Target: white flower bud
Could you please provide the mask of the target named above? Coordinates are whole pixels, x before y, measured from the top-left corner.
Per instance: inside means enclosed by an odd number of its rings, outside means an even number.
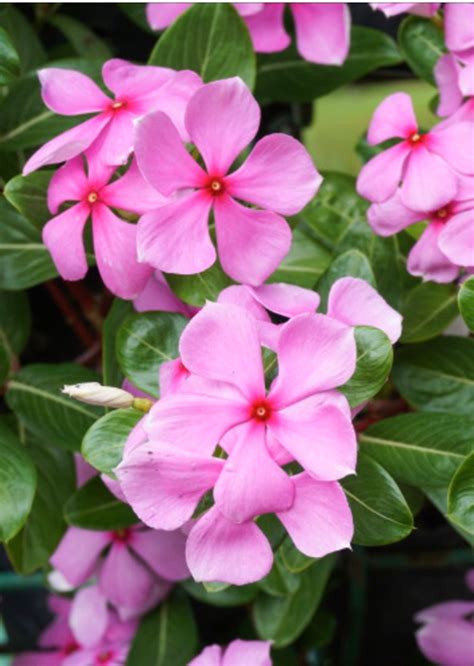
[[[108,386],[104,386],[97,382],[86,382],[78,384],[64,386],[62,392],[70,397],[85,403],[89,404],[115,408],[127,408],[132,406],[135,399],[132,394],[120,388]]]
[[[57,570],[53,570],[47,575],[47,579],[50,586],[54,591],[61,592],[63,593],[72,591],[74,588],[61,573]]]

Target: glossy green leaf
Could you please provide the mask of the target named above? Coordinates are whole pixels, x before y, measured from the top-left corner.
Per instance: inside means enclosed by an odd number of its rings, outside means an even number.
[[[0,382],[6,378],[11,366],[15,363],[17,355],[22,351],[29,337],[31,324],[31,317],[27,295],[23,292],[14,292],[0,291]]]
[[[351,32],[351,45],[348,57],[341,66],[328,66],[316,65],[302,59],[298,54],[294,43],[283,52],[259,56],[259,63],[256,94],[262,101],[298,102],[311,101],[365,75],[378,68],[398,64],[401,58],[394,41],[387,35],[379,31],[359,26],[353,26]]]
[[[2,340],[0,340],[0,386],[4,382],[8,375],[10,368],[10,357],[7,349],[4,344]]]
[[[471,453],[462,463],[454,475],[449,486],[448,495],[448,517],[460,527],[474,537],[474,453]]]
[[[102,409],[73,400],[61,392],[64,385],[99,380],[95,373],[81,366],[67,363],[63,364],[34,364],[24,367],[9,381],[6,397],[7,403],[24,425],[43,441],[70,450],[79,450],[83,436],[88,429],[103,412]]]
[[[266,593],[272,596],[283,597],[296,593],[302,581],[302,577],[298,573],[292,572],[287,568],[279,549],[275,555],[272,568],[268,575],[258,582],[258,586]]]
[[[432,488],[424,488],[423,491],[429,499],[440,512],[448,523],[450,523],[454,530],[457,532],[474,548],[474,536],[472,533],[472,529],[469,533],[457,523],[451,520],[448,511],[448,486],[444,487]]]
[[[158,380],[158,373],[162,364],[178,357],[178,344],[180,336],[188,320],[183,316],[178,314],[162,312],[149,312],[132,315],[123,322],[117,334],[117,357],[121,368],[126,377],[138,388],[155,397],[159,397]]]
[[[353,543],[365,546],[381,546],[401,540],[410,534],[413,528],[413,517],[409,507],[399,487],[387,471],[378,463],[367,455],[362,452],[358,456],[357,474],[346,478],[341,482],[349,502],[354,520],[355,529]]]
[[[443,30],[431,21],[421,17],[413,16],[408,16],[402,23],[399,30],[398,37],[399,47],[404,57],[415,74],[435,86],[433,70],[436,63],[441,56],[446,52],[444,44]]]
[[[83,440],[81,450],[83,457],[94,467],[101,472],[113,476],[113,470],[121,461],[124,446],[131,431],[144,414],[135,408],[113,410],[96,421],[86,433]]]
[[[255,55],[247,28],[233,6],[225,3],[200,3],[194,5],[173,23],[160,38],[149,59],[150,64],[168,67],[178,70],[191,69],[197,72],[207,82],[238,76],[252,89],[255,81]]]
[[[287,569],[292,573],[301,573],[310,567],[316,560],[301,553],[294,545],[290,537],[288,535],[282,543],[278,551],[279,554]]]
[[[5,185],[4,192],[5,197],[18,211],[21,214],[38,229],[41,230],[44,225],[52,216],[47,207],[47,190],[53,171],[46,170],[42,170],[33,173],[26,176],[18,175],[13,178]]]
[[[134,639],[126,662],[126,666],[186,666],[197,651],[198,634],[194,617],[190,603],[181,590],[175,589],[172,593],[158,608],[147,615],[142,619]]]
[[[22,11],[15,7],[13,3],[4,3],[0,8],[0,25],[7,33],[19,58],[22,74],[36,68],[37,68],[47,60],[46,52],[32,27]]]
[[[212,267],[200,273],[189,275],[166,274],[166,277],[169,285],[178,298],[190,305],[200,307],[204,305],[207,300],[215,301],[220,291],[232,283],[230,279],[223,271],[217,261]]]
[[[447,485],[456,469],[467,454],[471,452],[474,442],[474,419],[466,417],[462,419],[454,415],[429,413],[418,413],[395,416],[379,422],[371,426],[359,436],[360,449],[378,462],[396,479],[418,487],[427,488]]]
[[[113,56],[108,46],[91,30],[85,25],[73,17],[56,13],[48,18],[48,22],[61,32],[71,44],[78,56],[89,59],[96,60],[107,60]]]
[[[355,372],[349,381],[340,389],[347,398],[352,407],[359,405],[377,394],[385,383],[391,370],[393,355],[392,344],[383,331],[372,327],[364,327],[358,326],[354,328],[357,348],[357,363]]]
[[[4,421],[4,416],[0,421],[0,541],[9,541],[23,526],[31,509],[36,488],[36,470],[23,445],[17,437]]]
[[[231,585],[220,591],[212,592],[208,592],[203,585],[190,579],[180,584],[190,596],[201,602],[212,606],[223,607],[229,607],[240,606],[252,602],[258,592],[258,586],[254,584],[239,586],[233,586]]]
[[[283,260],[275,272],[269,277],[268,282],[285,282],[308,288],[312,288],[327,268],[331,260],[331,254],[319,243],[310,238],[297,227],[293,232],[292,245],[289,253]]]
[[[17,52],[7,32],[0,26],[0,85],[7,85],[19,75],[20,71],[20,60]]]
[[[321,308],[326,310],[329,292],[332,285],[340,278],[349,276],[359,278],[364,280],[371,285],[376,287],[376,283],[372,268],[368,259],[360,250],[354,249],[344,252],[335,258],[319,281],[317,290],[321,297]]]
[[[68,524],[85,529],[96,530],[120,530],[138,522],[138,518],[129,505],[118,500],[106,487],[99,477],[94,477],[85,484],[75,491],[64,506],[64,515]]]
[[[451,336],[443,336],[424,343],[403,347],[397,352],[393,371],[393,382],[403,397],[416,409],[431,412],[444,412],[462,415],[472,415],[474,402],[474,339]]]
[[[417,286],[408,293],[400,311],[404,318],[401,342],[408,343],[420,342],[435,337],[444,331],[457,315],[456,292],[454,285],[437,284],[432,282],[426,282]]]
[[[471,331],[474,331],[474,276],[463,282],[458,293],[458,306],[462,316],[466,324]]]
[[[116,338],[118,329],[125,319],[134,312],[133,307],[130,301],[124,301],[116,297],[104,321],[102,332],[102,364],[103,384],[111,386],[120,386],[123,379],[123,374],[119,366],[116,355]]]

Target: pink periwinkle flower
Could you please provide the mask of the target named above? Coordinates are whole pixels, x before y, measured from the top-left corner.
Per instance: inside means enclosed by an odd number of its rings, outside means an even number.
[[[109,183],[116,168],[104,165],[94,149],[94,154],[89,154],[87,161],[88,168],[86,173],[83,156],[76,156],[56,171],[51,180],[48,191],[48,208],[54,216],[43,228],[43,240],[51,255],[59,273],[65,280],[78,280],[84,277],[88,269],[83,234],[85,224],[91,217],[94,249],[99,272],[105,284],[112,293],[124,299],[132,299],[142,291],[153,271],[151,267],[138,262],[136,246],[137,226],[119,218],[111,209],[115,208],[141,213],[162,204],[166,200],[143,179],[134,160],[124,176]],[[77,203],[58,214],[59,208],[65,201]]]
[[[468,63],[474,63],[474,3],[456,3],[445,3],[444,8],[444,17],[445,43],[448,50],[463,62]]]
[[[174,293],[169,286],[163,274],[159,271],[155,271],[148,280],[144,288],[140,293],[133,301],[134,308],[137,312],[158,311],[182,314],[183,316],[190,317],[197,311],[197,308],[187,304],[180,300]]]
[[[208,216],[213,210],[219,256],[223,269],[236,281],[257,285],[264,281],[288,252],[291,244],[291,230],[282,215],[293,215],[300,211],[314,195],[322,180],[305,148],[292,137],[282,134],[271,134],[259,140],[241,167],[229,174],[229,169],[238,156],[256,135],[260,120],[260,109],[249,90],[238,77],[203,85],[191,98],[185,114],[185,124],[192,141],[202,156],[206,169],[202,168],[186,150],[173,123],[166,114],[159,112],[148,115],[140,124],[137,131],[135,150],[140,170],[149,183],[165,196],[176,195],[175,200],[143,216],[139,221],[137,241],[139,258],[160,270],[171,273],[190,274],[201,272],[210,267],[216,259],[216,252],[208,231]],[[259,206],[258,210],[244,206],[235,199]]]
[[[88,76],[73,70],[58,68],[46,68],[38,72],[42,88],[43,101],[49,109],[61,115],[71,116],[92,113],[97,115],[59,135],[44,145],[30,157],[23,170],[24,176],[43,166],[69,160],[87,149],[99,139],[101,143],[101,159],[108,165],[125,164],[133,148],[134,122],[140,117],[152,111],[161,110],[171,115],[176,125],[186,139],[183,123],[184,110],[191,94],[201,85],[201,77],[190,71],[176,72],[170,69],[151,66],[138,66],[119,59],[111,59],[103,65],[102,74],[105,84],[114,94],[113,98],[106,95]]]
[[[188,666],[271,666],[270,650],[271,644],[269,641],[246,641],[237,639],[233,641],[225,649],[218,645],[207,646],[203,651],[188,664]]]
[[[474,63],[467,64],[452,54],[448,54],[441,57],[436,64],[434,71],[435,78],[439,91],[440,100],[437,110],[437,114],[441,116],[449,116],[459,109],[462,105],[466,97],[472,97],[474,94]]]
[[[304,59],[311,62],[326,65],[342,65],[349,51],[351,18],[347,3],[288,3],[295,25],[297,50]],[[248,27],[255,51],[263,53],[270,53],[284,50],[290,45],[291,39],[284,27],[284,15],[285,3],[232,3]],[[192,3],[148,3],[147,8],[147,18],[152,28],[162,30],[172,23],[176,18],[192,5]]]
[[[184,558],[184,549],[185,537],[180,531],[170,532],[151,530],[141,526],[134,526],[111,532],[87,530],[70,526],[50,560],[51,564],[63,575],[67,582],[76,587],[82,585],[93,576],[97,575],[100,594],[115,607],[123,619],[127,619],[138,616],[155,605],[169,593],[173,582],[186,578],[189,574]]]
[[[374,145],[396,137],[402,140],[373,158],[361,169],[357,181],[357,190],[360,195],[373,202],[380,203],[392,198],[401,182],[400,196],[404,204],[411,209],[422,211],[439,209],[457,197],[460,174],[474,175],[474,162],[467,147],[474,144],[474,125],[468,122],[460,122],[447,126],[438,125],[428,132],[424,133],[419,130],[410,97],[404,93],[394,93],[385,99],[375,110],[368,131],[368,144]]]
[[[442,3],[369,3],[372,9],[382,11],[386,17],[392,17],[404,13],[408,13],[424,17],[432,17],[439,9]]]

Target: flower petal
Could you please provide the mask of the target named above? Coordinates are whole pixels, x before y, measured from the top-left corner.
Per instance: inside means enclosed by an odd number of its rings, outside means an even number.
[[[107,608],[107,600],[104,595],[100,592],[97,586],[93,585],[77,591],[73,599],[69,621],[72,631],[77,642],[82,646],[90,647],[100,643],[104,636],[109,622],[109,612]]]
[[[173,531],[151,530],[139,530],[134,532],[131,543],[131,547],[148,565],[154,572],[165,580],[174,581],[179,581],[188,578],[190,574],[185,559],[185,549],[186,535],[180,530]]]
[[[260,285],[277,267],[290,250],[292,236],[290,228],[284,219],[275,213],[247,208],[239,204],[227,195],[223,195],[215,199],[214,210],[219,257],[223,268],[228,275],[236,281],[256,286]]]
[[[429,150],[435,152],[454,169],[466,174],[470,175],[474,174],[474,162],[469,150],[466,150],[466,146],[474,146],[474,124],[470,122],[459,122],[441,129],[436,129],[429,134],[429,141],[428,146]]]
[[[467,666],[472,663],[472,623],[468,621],[442,619],[442,621],[430,622],[415,633],[417,643],[420,650],[428,659],[434,663],[441,664],[445,666]]]
[[[133,149],[135,129],[132,114],[125,110],[115,112],[110,118],[108,125],[104,128],[94,144],[97,143],[96,148],[97,153],[102,162],[108,166],[116,166],[126,164]]]
[[[165,278],[159,271],[156,271],[149,279],[142,292],[133,300],[134,309],[138,312],[154,311],[171,312],[176,312],[188,317],[192,316],[193,310],[192,306],[189,306],[176,297],[168,285]]]
[[[256,52],[263,53],[270,53],[284,50],[289,46],[291,39],[285,30],[283,21],[284,3],[263,3],[263,9],[255,14],[245,16],[244,20],[249,30],[253,46]]]
[[[57,269],[63,279],[70,280],[79,280],[84,277],[88,269],[86,255],[82,236],[85,225],[89,216],[89,208],[84,202],[75,205],[48,221],[43,229],[42,235],[43,241],[50,253]]]
[[[292,3],[291,7],[295,23],[297,49],[304,59],[314,63],[325,65],[341,65],[345,60],[349,52],[351,19],[349,8],[346,3],[319,4],[315,3]]]
[[[196,145],[203,158],[210,176],[224,176],[235,159],[256,135],[260,121],[260,108],[247,86],[240,78],[236,77],[203,85],[190,99],[185,116],[185,125],[192,142]]]
[[[459,268],[450,261],[441,251],[438,244],[440,235],[442,228],[442,224],[433,222],[429,224],[417,242],[412,248],[408,257],[407,266],[408,271],[413,275],[422,277],[426,280],[431,280],[441,283],[447,283],[452,281],[459,275]]]
[[[222,662],[222,666],[253,666],[272,666],[270,655],[271,641],[251,641],[238,639],[231,642],[225,651]]]
[[[305,313],[313,313],[318,307],[320,300],[319,295],[312,290],[297,286],[292,284],[280,283],[271,283],[252,288],[248,288],[258,302],[271,312],[287,317],[291,317]]]
[[[405,141],[388,149],[377,155],[364,165],[359,173],[356,184],[357,193],[372,202],[383,202],[394,195],[402,178],[402,174],[405,162],[410,153],[410,150]]]
[[[189,662],[188,666],[222,666],[221,656],[222,654],[222,648],[218,645],[213,645],[207,647],[196,657]]]
[[[263,306],[257,300],[253,293],[252,288],[242,285],[232,285],[222,290],[218,296],[217,301],[218,303],[234,305],[241,307],[248,311],[254,317],[260,321],[271,322],[270,317]]]
[[[295,499],[292,508],[278,515],[298,550],[309,557],[322,557],[329,553],[349,548],[353,533],[353,518],[347,500],[341,486],[337,483],[328,483],[317,481],[304,473],[292,477],[295,488]]]
[[[474,612],[474,602],[470,601],[449,601],[439,603],[424,609],[416,614],[414,618],[417,622],[429,622],[444,619],[461,619],[465,616]]]
[[[145,213],[146,211],[155,209],[169,202],[169,200],[162,195],[145,180],[138,168],[135,158],[126,173],[120,178],[105,186],[101,191],[100,195],[101,201],[108,206],[134,212],[140,214]]]
[[[410,208],[419,211],[433,211],[440,208],[455,198],[457,187],[456,177],[454,172],[445,161],[432,152],[429,151],[421,144],[416,150],[412,151],[407,162],[400,194],[402,202]]]
[[[136,98],[153,91],[155,91],[174,77],[174,71],[167,68],[157,67],[150,65],[136,65],[120,58],[113,58],[104,63],[102,70],[102,76],[106,85],[115,95],[119,101],[125,101],[134,108],[134,103]]]
[[[148,22],[154,30],[162,30],[170,25],[179,16],[190,7],[193,3],[157,3],[151,2],[146,4],[146,14]]]
[[[474,21],[474,6],[469,3],[466,4],[454,3],[446,5],[444,19],[445,39],[446,47],[451,51],[463,51],[474,47],[474,33],[473,29]]]
[[[441,57],[437,62],[434,69],[434,74],[439,93],[440,99],[436,113],[440,116],[449,116],[460,107],[463,101],[463,95],[460,89],[458,80],[461,68],[454,56],[448,54]]]
[[[142,609],[147,603],[151,589],[154,583],[154,577],[150,570],[136,559],[130,552],[126,544],[120,543],[113,543],[103,563],[99,576],[99,589],[111,603],[117,606],[122,606],[128,609],[138,611]]]
[[[108,110],[112,100],[104,94],[91,78],[75,70],[50,67],[38,71],[38,76],[40,80],[42,97],[45,105],[53,111],[61,115],[78,115],[87,113]]]
[[[373,115],[368,129],[367,140],[370,145],[374,145],[395,137],[400,138],[407,138],[412,134],[417,132],[417,120],[413,108],[411,97],[408,94],[401,92],[390,95],[381,102],[376,109]]]
[[[187,562],[193,577],[198,582],[222,582],[237,585],[242,585],[254,582],[261,579],[270,571],[273,560],[273,555],[270,545],[265,536],[255,523],[251,522],[238,525],[226,519],[220,512],[218,508],[214,506],[198,520],[190,532],[186,546],[186,554]]]
[[[390,236],[399,232],[414,223],[422,220],[424,216],[424,212],[413,211],[404,204],[401,198],[399,189],[390,199],[381,203],[372,204],[367,211],[367,219],[371,227],[377,235],[384,236]]]
[[[78,156],[69,161],[54,173],[49,183],[47,196],[48,208],[53,215],[57,214],[60,205],[67,201],[78,201],[82,199],[88,187],[88,182],[82,158]]]
[[[85,582],[93,573],[99,556],[102,551],[110,542],[109,534],[105,532],[86,530],[75,527],[69,527],[56,550],[50,559],[50,563],[61,572],[70,584],[78,586]]]
[[[474,208],[454,215],[444,226],[438,238],[438,245],[441,251],[450,261],[459,266],[474,266]]]

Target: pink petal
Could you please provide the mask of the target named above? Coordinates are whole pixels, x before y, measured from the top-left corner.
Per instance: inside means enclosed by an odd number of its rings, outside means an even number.
[[[102,76],[106,85],[115,95],[118,101],[124,101],[134,109],[134,103],[136,98],[156,90],[165,84],[174,77],[174,72],[167,68],[157,67],[149,65],[136,65],[119,58],[113,58],[104,63],[102,70]]]
[[[208,220],[212,202],[211,198],[200,190],[147,213],[139,219],[137,240],[139,259],[162,271],[187,275],[201,272],[207,269],[215,262],[216,252],[209,235],[208,226]]]
[[[120,486],[119,482],[115,479],[113,479],[103,472],[100,476],[102,481],[109,491],[121,502],[128,503],[126,498]]]
[[[51,67],[37,71],[40,80],[42,97],[45,104],[53,111],[61,115],[78,115],[87,113],[107,110],[112,102],[89,77],[75,70]]]
[[[188,666],[222,666],[221,656],[222,654],[222,648],[217,645],[213,645],[207,647],[196,657],[189,662]]]
[[[76,475],[76,483],[78,488],[85,484],[90,479],[97,475],[97,470],[87,463],[80,453],[74,453],[74,463]]]
[[[411,152],[407,162],[400,194],[402,202],[409,208],[420,211],[433,211],[440,208],[455,198],[457,187],[456,177],[454,172],[445,161],[432,152],[421,145]]]
[[[376,234],[382,236],[390,236],[399,232],[414,223],[422,220],[425,215],[424,212],[414,211],[404,205],[400,195],[400,191],[399,190],[389,199],[381,203],[371,205],[367,212],[367,219],[371,227]]]
[[[106,598],[115,605],[138,610],[146,604],[150,590],[154,583],[154,579],[151,571],[137,560],[130,552],[127,546],[122,543],[113,543],[103,563],[99,577],[99,588]]]
[[[108,206],[142,214],[149,210],[152,210],[168,203],[168,199],[162,195],[145,180],[139,170],[135,158],[131,164],[125,175],[105,186],[101,191],[100,195],[101,201]]]
[[[444,619],[461,619],[474,611],[474,602],[470,601],[448,601],[439,603],[424,609],[416,614],[414,618],[417,622],[429,622]]]
[[[310,397],[275,413],[268,426],[272,433],[286,450],[309,472],[316,478],[322,481],[335,481],[355,472],[357,452],[357,443],[354,429],[350,418],[339,409],[331,404],[320,405]]]
[[[287,317],[292,317],[300,314],[314,312],[318,307],[320,300],[319,295],[314,291],[291,284],[279,283],[271,283],[252,288],[248,288],[258,302],[271,312]]]
[[[221,291],[217,299],[217,303],[235,305],[241,307],[248,311],[256,319],[260,321],[270,322],[270,317],[263,306],[259,303],[254,294],[252,288],[242,285],[231,285]]]
[[[466,174],[470,175],[474,174],[474,162],[469,150],[465,150],[467,146],[474,146],[474,124],[469,122],[460,122],[441,129],[436,129],[429,134],[429,139],[428,148],[441,157],[454,169]]]
[[[248,27],[254,48],[256,52],[265,53],[275,52],[285,50],[289,45],[291,40],[284,27],[283,21],[284,3],[263,3],[263,9],[255,14],[245,16],[244,20]]]
[[[102,131],[97,140],[97,151],[102,161],[105,165],[114,166],[126,164],[132,151],[134,144],[135,127],[133,121],[133,115],[126,110],[120,110],[111,115],[109,123]]]
[[[123,299],[133,299],[142,291],[152,272],[151,267],[138,263],[136,245],[137,226],[117,218],[104,204],[96,203],[92,211],[94,248],[99,272],[105,284],[111,292]]]
[[[372,202],[384,202],[395,194],[401,180],[404,166],[408,156],[410,155],[410,150],[405,141],[388,149],[377,155],[364,165],[359,173],[356,184],[357,193]]]
[[[432,280],[436,282],[445,283],[453,281],[459,275],[459,268],[453,264],[440,250],[438,245],[440,233],[442,229],[442,224],[436,223],[430,223],[410,252],[407,263],[407,269],[413,275],[422,277],[426,280]]]
[[[42,632],[37,645],[43,648],[51,648],[65,645],[75,640],[69,626],[68,620],[71,607],[71,601],[63,597],[52,595],[48,599],[48,606],[50,610],[55,616],[53,620],[47,625],[46,629]]]
[[[338,483],[323,483],[312,478],[307,474],[303,473],[292,477],[295,488],[295,499],[292,508],[278,515],[295,545],[302,553],[310,557],[322,557],[329,553],[344,549],[349,548],[353,533],[353,518],[345,494]]]
[[[158,576],[170,581],[179,581],[188,578],[190,574],[185,559],[185,548],[186,536],[182,531],[178,530],[169,532],[158,530],[141,530],[134,532],[131,544],[131,548],[139,555]]]
[[[463,95],[460,89],[458,79],[461,69],[456,60],[450,53],[441,57],[436,64],[434,70],[434,74],[437,86],[439,90],[440,101],[437,110],[438,116],[449,116],[461,106],[463,99]]]
[[[155,442],[147,442],[125,457],[123,461],[116,470],[122,489],[134,510],[144,523],[155,529],[175,530],[191,518],[202,496],[215,484],[223,465],[223,460],[188,452]]]
[[[155,112],[142,119],[136,130],[135,145],[135,152],[139,168],[146,180],[161,193],[165,196],[169,196],[178,189],[200,186],[206,179],[206,174],[186,150],[176,128],[168,116],[161,112]]]
[[[56,550],[50,559],[50,563],[61,572],[70,584],[77,586],[85,582],[93,573],[99,556],[102,551],[110,542],[109,534],[105,532],[86,530],[75,527],[69,527]]]
[[[232,3],[234,7],[238,12],[241,17],[253,15],[261,11],[264,7],[264,3],[258,3],[245,2],[241,3]]]
[[[407,138],[417,131],[417,121],[414,112],[411,98],[407,93],[399,92],[390,95],[381,102],[376,109],[373,115],[368,129],[367,140],[370,145],[374,145],[395,137],[400,138]]]
[[[78,643],[82,646],[88,647],[93,646],[100,642],[104,636],[109,622],[109,612],[107,608],[107,600],[99,590],[97,586],[93,585],[77,591],[73,599],[69,622],[75,638]]]
[[[283,325],[280,335],[278,350],[278,359],[279,373],[272,387],[270,395],[274,401],[283,405],[287,405],[317,392],[326,391],[346,383],[355,371],[356,361],[356,349],[354,335],[352,329],[324,315],[316,314],[304,314],[295,317]]]
[[[65,280],[79,280],[84,277],[88,269],[83,240],[83,230],[89,216],[89,209],[86,203],[80,203],[75,205],[48,221],[43,229],[42,235],[44,243],[48,249],[59,273]]]
[[[474,47],[474,32],[473,28],[474,22],[474,6],[470,3],[463,4],[457,3],[448,3],[445,7],[444,23],[446,47],[451,51],[462,51]]]
[[[472,662],[472,658],[473,654],[472,650],[473,634],[472,623],[468,621],[454,620],[445,620],[429,623],[416,632],[416,639],[418,646],[421,651],[430,661],[445,666],[469,666]]]
[[[189,534],[186,549],[187,562],[193,577],[197,582],[222,582],[237,585],[242,585],[254,582],[264,577],[271,569],[273,558],[273,554],[267,539],[255,523],[251,522],[238,525],[227,520],[220,512],[218,508],[214,506],[200,518]]]
[[[260,107],[241,78],[236,77],[203,85],[189,101],[185,116],[185,125],[189,135],[203,157],[207,170],[211,176],[224,176],[235,159],[256,135],[260,121]]]
[[[160,367],[159,374],[159,379],[160,395],[162,398],[168,395],[179,391],[183,388],[185,388],[185,384],[190,374],[179,359],[176,359],[164,362]]]
[[[436,13],[441,3],[422,3],[424,4],[416,3],[369,3],[374,10],[381,10],[386,17],[392,17],[406,12],[407,13],[428,17]]]
[[[88,186],[88,182],[82,158],[78,156],[69,161],[54,173],[49,184],[47,196],[49,210],[53,215],[57,214],[60,205],[67,201],[78,201],[82,199],[87,192]]]
[[[300,211],[313,197],[321,184],[322,178],[314,167],[311,157],[301,143],[288,135],[280,134],[271,134],[258,141],[243,165],[236,171],[226,178],[225,183],[226,190],[229,195],[252,203],[266,209],[286,215],[293,215]]]
[[[319,4],[315,3],[292,3],[291,7],[295,23],[297,49],[304,59],[314,63],[326,65],[341,65],[345,60],[349,52],[351,18],[348,5],[344,3]]]
[[[440,233],[438,240],[438,246],[442,253],[451,261],[459,266],[470,266],[474,265],[474,209],[472,209],[456,214],[445,224]]]
[[[474,96],[474,62],[471,63],[462,68],[459,75],[459,87],[462,95],[467,96]]]
[[[270,655],[271,641],[246,641],[238,639],[231,642],[225,651],[221,666],[248,666],[252,663],[252,666],[272,666]]]
[[[185,366],[189,371],[207,379],[228,382],[238,387],[243,394],[250,399],[264,395],[265,391],[261,351],[255,319],[239,307],[208,302],[186,327],[181,337],[179,347],[180,355]]]
[[[143,290],[133,302],[134,308],[137,312],[153,311],[174,312],[182,314],[187,317],[191,317],[192,308],[181,301],[176,297],[168,285],[165,279],[159,271],[156,271],[149,279]]]
[[[104,162],[102,149],[104,135],[108,128],[106,128],[85,152],[84,155],[86,159],[87,168],[88,188],[89,192],[94,191],[101,196],[104,188],[111,179],[117,167],[112,165],[109,165]]]
[[[147,3],[146,8],[146,14],[148,22],[154,30],[162,30],[170,25],[179,16],[190,7],[193,3],[163,3]]]
[[[290,250],[292,237],[290,228],[284,219],[278,215],[269,211],[260,211],[244,207],[225,194],[215,198],[214,208],[218,251],[221,264],[225,272],[236,281],[256,286],[260,285],[277,267]]]
[[[224,516],[235,523],[244,523],[260,515],[289,509],[293,501],[293,486],[289,476],[274,462],[267,449],[265,442],[265,427],[252,421],[237,427],[238,439],[225,463],[214,489],[214,501]]]
[[[362,279],[349,277],[338,279],[332,286],[329,294],[327,314],[335,319],[350,326],[373,326],[382,330],[393,344],[399,339],[401,332],[402,316],[387,303],[378,293],[375,289]]]

